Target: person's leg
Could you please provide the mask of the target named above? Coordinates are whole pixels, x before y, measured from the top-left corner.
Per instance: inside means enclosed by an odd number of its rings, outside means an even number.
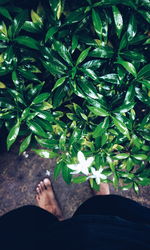
[[[111,215],[118,216],[124,219],[133,221],[134,222],[145,223],[150,224],[150,209],[147,208],[142,206],[136,202],[130,199],[117,195],[109,195],[105,195],[105,192],[101,193],[96,193],[99,195],[94,196],[83,203],[77,210],[73,216],[89,214],[92,214],[97,215],[95,214]]]
[[[4,215],[0,219],[0,225],[1,245],[5,250],[10,249],[20,250],[33,249],[38,249],[39,244],[37,242],[43,232],[45,232],[50,229],[52,225],[62,219],[62,214],[57,202],[49,179],[44,179],[44,181],[40,182],[37,188],[36,200],[39,207],[35,206],[25,206],[14,210]]]

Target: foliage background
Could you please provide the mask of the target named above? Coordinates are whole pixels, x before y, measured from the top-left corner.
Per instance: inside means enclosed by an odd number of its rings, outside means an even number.
[[[20,154],[31,146],[37,154],[43,157],[57,158],[57,163],[54,175],[55,179],[62,172],[64,180],[68,183],[72,182],[76,183],[86,181],[86,176],[80,176],[73,178],[67,164],[76,162],[77,152],[81,150],[87,157],[95,155],[95,169],[104,168],[103,173],[109,178],[104,182],[112,182],[116,188],[121,182],[121,188],[128,189],[133,187],[138,192],[138,185],[150,185],[149,159],[150,123],[149,107],[150,103],[150,71],[149,56],[150,32],[149,28],[150,16],[150,5],[148,0],[128,1],[124,0],[80,1],[42,1],[42,5],[38,0],[31,3],[27,1],[18,1],[0,0],[0,15],[1,19],[0,30],[0,121],[1,131],[7,131],[7,146],[8,150],[17,139],[20,143]],[[96,181],[91,181],[92,188],[97,188]],[[39,144],[41,149],[35,149]]]

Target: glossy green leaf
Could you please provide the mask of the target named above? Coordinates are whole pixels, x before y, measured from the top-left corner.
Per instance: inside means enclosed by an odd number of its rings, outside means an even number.
[[[117,154],[113,157],[116,159],[120,160],[128,158],[130,155],[129,153],[121,153]]]
[[[119,107],[114,110],[113,109],[113,113],[125,113],[132,109],[135,105],[135,103],[131,103],[133,102],[126,104],[125,103]]]
[[[17,43],[29,48],[33,49],[38,50],[40,49],[40,45],[38,41],[28,36],[19,36],[13,40],[17,42]]]
[[[9,11],[4,7],[0,7],[0,14],[2,15],[11,21],[12,21],[12,17],[10,15]]]
[[[12,79],[16,87],[19,87],[19,80],[17,74],[16,70],[15,72],[14,70],[12,73]]]
[[[17,122],[11,129],[7,137],[7,150],[9,150],[12,145],[16,140],[18,136],[20,128],[20,123],[18,120]]]
[[[104,116],[109,116],[109,114],[105,109],[98,107],[96,107],[88,106],[89,110],[97,116],[101,116],[106,117]]]
[[[41,25],[42,23],[43,25],[42,18],[33,10],[31,10],[31,18],[33,23]]]
[[[110,118],[106,117],[103,122],[100,123],[96,128],[93,133],[93,137],[95,138],[103,135],[108,128],[109,124],[109,119]]]
[[[52,90],[53,91],[64,83],[66,79],[66,77],[61,77],[61,78],[57,80]]]
[[[77,66],[85,60],[88,55],[91,48],[90,47],[82,51],[78,58],[76,62],[76,66]]]
[[[137,78],[139,79],[144,77],[145,78],[150,76],[150,64],[148,64],[144,66],[138,73]]]
[[[138,160],[146,160],[147,159],[147,155],[143,154],[135,154],[131,155],[132,157]]]
[[[51,95],[48,93],[44,93],[40,94],[40,95],[35,97],[31,104],[32,105],[37,104],[43,102],[47,99],[49,99],[47,98]]]
[[[11,28],[12,37],[14,38],[17,34],[18,36],[18,34],[22,28],[24,23],[25,23],[26,20],[28,15],[28,11],[26,10],[21,11],[18,15],[17,15],[13,21]]]
[[[104,58],[112,58],[114,54],[114,52],[112,48],[105,46],[106,47],[102,47],[94,49],[94,50],[89,53],[89,56],[93,57]]]
[[[118,74],[112,74],[114,73],[110,74],[107,74],[103,76],[100,76],[99,79],[101,79],[107,82],[109,82],[115,84],[119,84],[119,81]]]
[[[97,10],[96,9],[92,9],[92,17],[93,23],[95,30],[98,35],[100,39],[101,41],[102,39],[102,30],[103,26],[102,28],[102,22],[99,14]]]
[[[57,163],[54,169],[54,179],[56,180],[58,177],[60,173],[61,172],[64,165],[64,163],[65,162],[61,161]]]
[[[127,31],[128,41],[131,41],[135,36],[137,32],[137,24],[136,19],[134,14],[132,12],[132,15],[130,17],[128,26]]]
[[[117,63],[118,64],[122,65],[126,70],[136,78],[137,76],[137,72],[133,64],[129,62],[121,60],[118,60]]]
[[[54,34],[58,31],[58,28],[54,26],[55,27],[50,27],[46,34],[45,38],[45,42],[49,41],[48,40],[48,39],[52,39]]]
[[[32,134],[30,134],[30,135],[26,137],[23,141],[20,146],[19,153],[20,154],[24,152],[28,147],[31,141],[31,138]]]
[[[72,61],[71,56],[68,50],[61,42],[57,41],[56,40],[53,44],[54,48],[63,59],[70,65],[72,65]]]
[[[123,19],[121,14],[119,10],[116,6],[112,6],[112,8],[114,19],[115,24],[116,28],[116,32],[119,39],[120,38],[123,27]]]
[[[127,127],[123,122],[118,119],[114,117],[112,117],[113,121],[115,125],[122,134],[125,135],[130,141],[130,136],[129,131]]]
[[[72,178],[72,183],[81,183],[86,182],[87,178],[86,176],[77,176],[79,177]]]
[[[30,21],[25,21],[25,22],[22,27],[22,29],[28,32],[35,33],[41,32],[39,31],[41,30],[40,26],[39,26],[34,23]]]
[[[60,18],[62,11],[63,6],[62,5],[62,1],[60,0],[49,0],[49,3],[54,14],[55,18],[60,19]]]
[[[43,130],[41,126],[34,121],[32,120],[33,121],[29,120],[31,121],[27,122],[27,124],[30,130],[35,134],[43,137],[46,138],[48,137],[47,133]]]
[[[55,158],[59,156],[59,154],[49,150],[45,149],[33,149],[34,152],[38,155],[43,158]]]
[[[70,175],[71,169],[69,169],[64,163],[64,166],[62,168],[62,174],[63,178],[67,184],[70,184],[71,182],[71,173]]]

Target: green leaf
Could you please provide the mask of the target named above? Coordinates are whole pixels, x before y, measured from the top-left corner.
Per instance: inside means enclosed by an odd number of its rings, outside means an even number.
[[[132,156],[132,157],[138,160],[142,160],[140,161],[145,160],[149,157],[147,155],[143,154],[134,154],[130,156]]]
[[[12,127],[7,137],[7,150],[9,150],[11,146],[16,140],[19,133],[20,128],[20,124],[19,119],[16,124]]]
[[[43,137],[46,138],[48,137],[47,133],[43,130],[41,126],[39,125],[34,121],[31,121],[31,120],[27,122],[27,124],[29,128],[33,133]]]
[[[12,21],[12,19],[8,11],[5,7],[0,7],[0,14],[2,15],[11,21]]]
[[[32,49],[38,50],[40,49],[40,45],[38,41],[28,36],[19,36],[13,40],[17,42],[17,43]]]
[[[82,51],[78,58],[76,62],[76,66],[77,66],[85,60],[88,55],[91,48],[90,47]]]
[[[19,67],[18,66],[18,70],[22,76],[28,80],[31,80],[32,78],[32,81],[38,81],[39,83],[39,80],[36,75],[31,72],[31,71],[23,69]]]
[[[41,25],[42,23],[43,25],[42,18],[33,10],[31,10],[31,18],[33,23]]]
[[[135,105],[135,103],[131,102],[133,103],[129,103],[127,104],[125,103],[119,107],[114,110],[113,109],[113,113],[125,113],[132,109]]]
[[[93,23],[95,30],[98,35],[100,39],[101,41],[102,39],[102,28],[103,28],[101,19],[99,13],[96,11],[98,10],[92,9],[92,17]]]
[[[109,119],[110,118],[106,117],[103,122],[100,123],[96,128],[93,133],[93,137],[95,138],[103,135],[106,130],[108,129],[109,123]]]
[[[113,117],[112,118],[115,125],[122,134],[125,135],[130,141],[130,135],[128,129],[124,123],[118,119]]]
[[[12,73],[12,79],[16,87],[19,87],[19,82],[18,78],[17,73],[18,72],[14,71]]]
[[[103,47],[97,48],[90,52],[89,55],[89,56],[93,57],[104,58],[112,58],[114,54],[114,53],[113,49],[107,46]]]
[[[35,97],[31,104],[32,105],[37,104],[43,102],[47,99],[48,99],[48,98],[50,95],[50,93],[44,93],[40,94],[40,95]]]
[[[24,23],[25,23],[26,20],[28,15],[28,11],[26,10],[22,10],[24,11],[21,11],[13,21],[11,28],[12,37],[14,38],[17,34],[18,36],[18,34],[22,28]]]
[[[105,109],[98,107],[87,106],[91,112],[92,112],[97,116],[101,116],[106,117],[104,116],[109,116],[109,114]]]
[[[130,155],[129,153],[119,153],[121,154],[117,154],[113,157],[116,159],[120,160],[128,158]]]
[[[111,73],[113,74],[107,74],[103,76],[100,76],[99,79],[103,79],[104,81],[109,82],[115,84],[119,84],[119,81],[118,74],[115,74]]]
[[[61,0],[49,0],[49,3],[52,10],[54,14],[54,17],[59,20],[62,12],[63,11],[63,7],[62,2]]]
[[[130,102],[132,102],[135,95],[135,90],[134,85],[130,85],[126,93],[124,101],[126,104],[130,104]]]
[[[58,147],[58,141],[53,139],[48,139],[38,138],[36,135],[35,137],[36,141],[43,147],[45,147],[49,149],[54,149],[52,150],[56,149],[60,149]]]
[[[64,163],[65,162],[61,161],[57,163],[54,169],[54,179],[56,180],[58,177],[64,165]]]
[[[150,76],[150,64],[148,64],[144,66],[138,73],[137,78],[139,79],[144,77],[145,78]]]
[[[83,7],[76,9],[78,10],[72,11],[70,12],[66,19],[66,24],[72,24],[78,22],[79,22],[84,19],[84,18],[86,14],[83,12],[85,11],[85,7],[81,8]]]
[[[36,33],[40,32],[41,28],[39,26],[34,23],[30,21],[25,21],[25,22],[22,27],[22,29],[28,32],[35,33]]]
[[[62,174],[63,178],[67,184],[70,184],[71,182],[71,173],[70,175],[71,169],[69,169],[64,163],[64,166],[62,168]]]
[[[139,191],[139,188],[137,184],[137,183],[134,182],[133,185],[134,190],[138,195]]]
[[[61,77],[61,78],[57,80],[52,90],[53,91],[58,87],[62,85],[66,79],[66,75],[65,77]]]
[[[6,85],[2,82],[0,82],[0,89],[2,89],[6,88]]]
[[[58,28],[54,26],[55,27],[50,27],[47,32],[45,38],[45,43],[46,41],[47,43],[48,39],[52,39],[54,34],[58,31]]]
[[[30,135],[26,137],[23,141],[20,146],[19,153],[20,154],[24,152],[28,147],[31,141],[31,138],[32,134],[30,134]]]
[[[72,61],[71,56],[68,50],[61,42],[57,41],[56,40],[53,44],[54,49],[58,52],[58,53],[68,64],[72,66]]]
[[[78,184],[76,183],[82,183],[87,181],[87,177],[85,176],[79,176],[71,179],[73,180],[70,182],[74,183]]]
[[[116,63],[121,65],[131,74],[136,78],[137,76],[137,72],[133,64],[129,62],[121,60],[118,60]]]
[[[132,15],[130,17],[128,26],[127,31],[128,41],[130,41],[135,37],[137,30],[137,24],[136,19],[134,14],[132,12]]]
[[[150,89],[150,80],[139,80],[137,81],[143,84],[143,85],[149,89]]]
[[[55,158],[59,156],[60,155],[52,151],[45,149],[33,149],[34,152],[38,155],[43,158]]]
[[[119,10],[116,6],[112,6],[112,8],[115,24],[116,28],[116,32],[119,39],[120,38],[123,27],[123,19],[121,14]]]

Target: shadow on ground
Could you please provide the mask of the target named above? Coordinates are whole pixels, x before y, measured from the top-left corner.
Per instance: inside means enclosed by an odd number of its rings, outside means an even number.
[[[7,212],[13,209],[24,205],[31,204],[35,204],[35,190],[36,186],[41,180],[47,176],[47,170],[51,171],[51,178],[53,186],[55,192],[64,214],[64,217],[67,218],[71,217],[77,207],[87,199],[93,195],[88,183],[67,185],[60,176],[55,182],[53,179],[53,170],[55,165],[55,161],[50,159],[45,159],[41,158],[35,154],[31,151],[29,151],[25,154],[21,156],[18,155],[18,149],[16,145],[9,153],[1,153],[0,156],[0,216]],[[139,195],[136,195],[133,190],[128,191],[118,192],[114,191],[111,186],[111,193],[116,193],[132,199],[139,202],[145,206],[150,207],[150,191],[149,187],[145,187],[140,189]]]

